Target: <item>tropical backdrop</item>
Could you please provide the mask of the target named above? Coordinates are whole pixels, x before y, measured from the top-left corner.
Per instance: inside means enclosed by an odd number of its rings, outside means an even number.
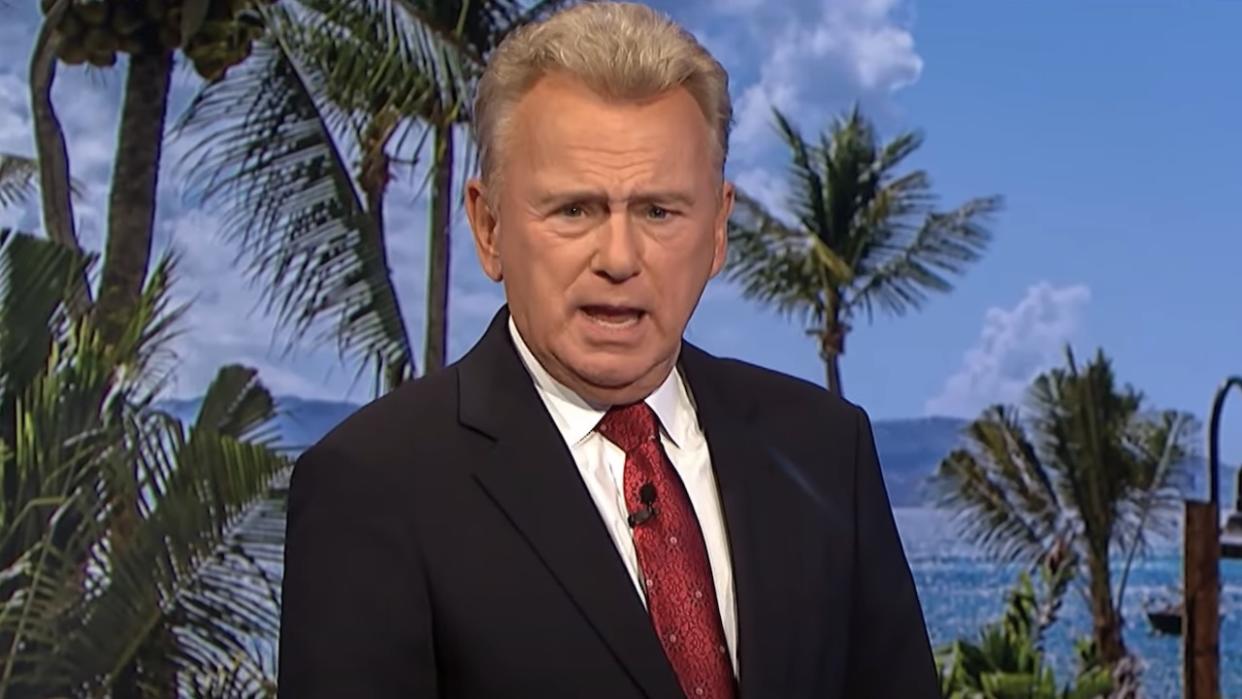
[[[929,3],[912,0],[655,2],[688,28],[728,67],[737,112],[728,174],[739,186],[727,271],[709,287],[687,334],[696,344],[812,380],[871,411],[886,479],[936,650],[946,697],[1171,697],[1181,695],[1180,639],[1148,614],[1178,609],[1183,500],[1204,498],[1207,412],[1219,382],[1242,369],[1242,320],[1235,303],[1242,239],[1235,231],[1242,94],[1230,79],[1242,53],[1231,33],[1242,21],[1242,5]],[[0,0],[0,697],[274,697],[285,486],[295,456],[364,402],[459,358],[503,300],[475,267],[460,204],[463,181],[475,168],[468,99],[490,51],[514,28],[573,3],[555,0]],[[1242,696],[1242,562],[1222,561],[1220,661],[1224,696]],[[1225,411],[1223,511],[1236,509],[1242,410]]]

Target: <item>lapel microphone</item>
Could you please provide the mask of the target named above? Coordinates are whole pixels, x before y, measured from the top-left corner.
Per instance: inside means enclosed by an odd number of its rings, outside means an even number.
[[[654,506],[657,496],[657,492],[655,487],[652,483],[648,482],[642,485],[639,489],[639,498],[642,505],[637,511],[630,513],[627,519],[629,526],[633,528],[649,520],[657,514]]]

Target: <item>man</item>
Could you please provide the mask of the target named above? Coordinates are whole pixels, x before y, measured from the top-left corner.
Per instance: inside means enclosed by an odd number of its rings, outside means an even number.
[[[483,271],[504,286],[507,303],[465,358],[365,406],[303,455],[295,468],[290,493],[279,681],[282,697],[496,697],[929,698],[939,693],[921,611],[884,490],[869,423],[863,411],[811,384],[737,361],[715,358],[681,339],[706,283],[723,266],[734,188],[722,178],[731,111],[725,71],[693,38],[660,15],[640,5],[593,2],[517,32],[494,53],[478,90],[474,116],[483,172],[467,186],[467,209]]]

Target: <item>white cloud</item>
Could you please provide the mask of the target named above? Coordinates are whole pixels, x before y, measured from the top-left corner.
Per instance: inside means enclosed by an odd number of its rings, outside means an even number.
[[[772,27],[766,33],[758,79],[744,89],[737,100],[737,119],[733,142],[743,154],[753,153],[774,142],[771,124],[772,107],[797,114],[799,122],[819,124],[845,103],[856,100],[883,100],[891,93],[918,80],[924,63],[916,51],[902,0],[824,0],[809,12],[792,3],[779,18],[763,20]]]
[[[0,73],[0,152],[9,152],[27,155],[32,155],[32,143],[29,113],[27,108],[28,92],[25,82],[14,75]]]
[[[926,414],[972,417],[989,405],[996,403],[1016,403],[1021,401],[1032,379],[1042,371],[1062,362],[1064,345],[1073,338],[1081,326],[1085,308],[1090,298],[1090,289],[1083,285],[1056,287],[1046,281],[1030,287],[1021,301],[1013,309],[991,308],[986,312],[982,331],[976,344],[966,352],[961,369],[947,379],[941,392],[925,403]]]
[[[314,343],[316,329],[290,355],[284,353],[284,338],[273,334],[274,321],[263,312],[258,289],[248,283],[243,270],[234,263],[234,248],[221,240],[221,224],[215,214],[192,208],[163,223],[163,236],[171,240],[180,262],[172,293],[177,303],[191,302],[180,326],[181,334],[172,344],[178,358],[170,391],[172,397],[187,398],[201,394],[222,364],[239,363],[258,368],[260,378],[276,395],[294,394],[310,398],[339,399],[349,396],[353,369],[339,366],[334,345],[321,346]],[[362,384],[351,397],[357,398],[368,389]]]

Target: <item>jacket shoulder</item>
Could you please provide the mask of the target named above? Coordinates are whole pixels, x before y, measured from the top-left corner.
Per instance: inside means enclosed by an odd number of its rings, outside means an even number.
[[[711,360],[718,365],[718,376],[728,384],[729,391],[738,397],[756,404],[760,411],[809,411],[815,414],[826,414],[831,419],[857,420],[863,408],[827,390],[822,386],[788,374],[738,359],[711,356]]]

